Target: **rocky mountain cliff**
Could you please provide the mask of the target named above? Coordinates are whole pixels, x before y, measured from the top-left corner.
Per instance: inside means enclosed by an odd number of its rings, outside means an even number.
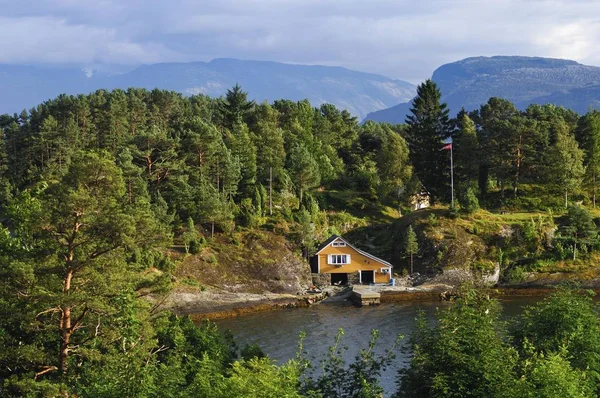
[[[463,107],[468,110],[476,109],[491,97],[500,97],[510,100],[522,109],[533,103],[542,104],[550,103],[570,108],[580,113],[585,113],[590,106],[597,108],[600,104],[600,67],[588,66],[569,60],[527,57],[497,56],[469,58],[442,66],[434,72],[432,78],[441,89],[443,101],[447,103],[452,112],[456,112]],[[388,109],[369,114],[366,120],[384,121],[395,123],[402,123],[411,106],[407,101]]]

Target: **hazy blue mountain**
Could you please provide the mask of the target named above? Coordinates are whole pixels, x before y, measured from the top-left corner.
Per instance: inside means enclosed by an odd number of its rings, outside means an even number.
[[[91,81],[83,70],[75,68],[57,68],[33,66],[11,65],[0,65],[0,113],[15,113],[38,104],[61,93],[74,94],[92,91]]]
[[[521,108],[526,108],[529,104],[536,103],[542,104],[549,103],[568,107],[580,113],[585,113],[590,106],[597,107],[600,102],[600,67],[582,65],[574,61],[533,57],[497,56],[469,58],[442,66],[434,72],[432,78],[441,89],[443,101],[447,103],[452,112],[456,112],[463,107],[468,110],[476,109],[491,97],[501,97],[511,101]],[[407,103],[402,103],[391,108],[371,113],[367,116],[367,120],[385,121],[395,123],[402,123],[411,106]]]
[[[361,118],[365,117],[368,112],[389,107],[400,102],[409,101],[417,90],[412,84],[378,75],[354,71],[339,67],[293,65],[274,62],[217,59],[210,62],[166,63],[141,66],[126,73],[114,75],[90,75],[81,70],[72,68],[54,68],[23,66],[0,66],[0,113],[14,113],[61,94],[87,93],[100,88],[112,89],[117,88],[141,87],[149,89],[158,88],[178,91],[187,95],[204,94],[217,97],[222,95],[235,84],[239,83],[252,99],[259,101],[280,99],[301,100],[307,98],[316,106],[327,101]]]

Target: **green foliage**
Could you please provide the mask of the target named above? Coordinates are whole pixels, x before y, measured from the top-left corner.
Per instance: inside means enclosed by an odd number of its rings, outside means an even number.
[[[446,138],[450,137],[450,130],[449,111],[445,103],[440,103],[441,94],[437,86],[432,80],[428,79],[417,88],[417,95],[412,103],[411,114],[407,118],[408,129],[406,135],[409,146],[411,159],[418,177],[425,187],[433,196],[434,201],[439,198],[447,198],[449,191],[449,154],[445,151],[440,151]]]
[[[519,383],[516,371],[518,356],[516,351],[506,343],[502,333],[503,328],[499,320],[499,304],[484,294],[471,289],[463,289],[457,302],[447,309],[438,313],[438,323],[434,326],[428,326],[423,315],[417,321],[416,330],[411,339],[413,355],[409,367],[400,372],[398,397],[459,397],[467,395],[478,397],[510,396],[505,394],[513,390]]]
[[[417,319],[415,331],[410,342],[413,356],[408,367],[400,370],[397,397],[471,396],[476,397],[589,397],[597,395],[599,386],[598,367],[598,356],[600,317],[590,295],[583,292],[563,289],[537,304],[529,307],[510,326],[510,336],[499,316],[499,303],[486,295],[464,286],[459,292],[459,298],[449,308],[438,312],[438,322],[430,327],[423,316]]]
[[[434,227],[438,226],[440,225],[439,221],[437,217],[434,213],[430,213],[428,217],[428,224]]]
[[[370,221],[390,222],[391,208],[398,209],[411,194],[425,187],[437,201],[449,195],[449,152],[439,150],[448,137],[453,139],[458,200],[469,215],[449,212],[451,220],[430,215],[426,222],[447,241],[459,241],[462,223],[491,249],[473,261],[474,268],[484,268],[497,258],[503,267],[516,260],[505,277],[520,282],[527,270],[547,271],[559,268],[553,260],[584,257],[598,248],[597,228],[589,212],[580,207],[569,207],[556,236],[553,214],[509,220],[499,215],[472,223],[479,206],[512,210],[558,208],[563,200],[583,192],[595,204],[598,167],[598,111],[580,117],[560,107],[532,105],[524,113],[509,102],[495,97],[475,112],[462,112],[451,122],[437,86],[429,80],[420,86],[405,126],[365,123],[327,103],[314,108],[308,101],[277,101],[255,105],[237,84],[219,100],[158,90],[100,90],[88,95],[57,97],[19,115],[0,117],[0,390],[11,396],[300,396],[377,396],[382,393],[376,379],[390,358],[374,356],[376,332],[369,346],[348,366],[341,359],[339,338],[314,380],[302,373],[306,362],[300,359],[277,366],[256,347],[242,349],[243,360],[236,361],[237,348],[211,324],[197,326],[188,319],[158,314],[143,298],[167,291],[177,265],[166,253],[174,235],[188,253],[203,253],[204,264],[217,264],[216,250],[200,250],[208,244],[199,231],[210,231],[210,245],[223,241],[214,234],[233,234],[235,227],[268,228],[288,236],[308,257],[317,242],[332,233],[364,232]],[[401,379],[402,396],[583,396],[598,393],[598,317],[588,298],[562,293],[526,313],[509,339],[498,317],[495,302],[467,291],[457,304],[441,315],[437,326],[422,325],[413,341],[414,357]],[[413,229],[382,239],[390,248],[402,238],[403,252],[412,256],[420,249]],[[448,244],[439,245],[432,263],[442,266],[452,252]],[[430,237],[425,235],[421,247],[426,251]],[[378,231],[375,241],[377,245],[385,234]],[[504,192],[511,187],[511,200]]]
[[[327,357],[320,362],[320,374],[316,377],[308,377],[303,380],[301,390],[306,396],[315,397],[350,398],[377,398],[383,394],[383,390],[379,384],[379,378],[381,374],[390,364],[394,357],[393,350],[402,337],[399,335],[394,346],[386,350],[383,355],[376,355],[375,350],[379,334],[376,330],[372,330],[370,342],[367,348],[362,348],[354,361],[347,366],[343,356],[345,349],[341,344],[344,333],[343,329],[339,329],[334,345],[330,347]]]
[[[471,213],[479,209],[479,201],[476,194],[474,186],[468,186],[465,191],[461,191],[458,196],[459,202],[463,210],[467,212],[467,213]]]
[[[264,358],[267,356],[266,355],[258,345],[254,344],[250,345],[245,345],[240,352],[241,358],[244,360],[250,360],[253,358]]]
[[[565,208],[568,208],[568,193],[576,191],[580,188],[585,171],[583,163],[584,157],[584,153],[579,147],[574,135],[568,130],[568,126],[564,123],[556,125],[555,142],[548,155],[550,167],[549,169],[550,181],[554,182],[558,190],[564,192],[565,198]]]
[[[577,292],[563,289],[559,291],[535,306],[527,308],[513,332],[517,345],[526,343],[532,345],[534,352],[543,355],[550,355],[564,351],[564,356],[574,368],[585,372],[590,386],[596,392],[600,391],[600,320],[598,312],[590,294],[585,292]]]
[[[413,226],[409,226],[404,235],[404,238],[402,250],[410,259],[410,271],[412,275],[413,269],[413,260],[414,255],[418,252],[419,248],[417,236],[412,227]]]
[[[475,123],[471,120],[466,112],[457,116],[458,131],[454,133],[452,142],[455,166],[455,173],[456,185],[470,188],[477,180],[480,165],[481,157],[478,140],[476,127]]]
[[[579,369],[574,369],[565,357],[565,353],[555,353],[534,355],[530,364],[526,366],[527,376],[527,381],[521,392],[525,396],[528,392],[530,396],[549,398],[574,397],[590,397],[595,395],[592,388],[589,385],[585,372]]]
[[[219,108],[224,126],[232,130],[235,125],[240,125],[246,121],[250,112],[255,105],[253,101],[248,101],[247,97],[247,93],[242,90],[238,83],[231,89],[227,90],[225,97],[219,103]]]
[[[597,228],[589,211],[582,207],[578,206],[571,206],[568,210],[564,223],[559,229],[560,234],[557,239],[571,246],[573,260],[576,259],[578,250],[587,248],[587,245],[593,245],[597,242],[598,236]]]
[[[584,184],[589,192],[591,193],[593,206],[596,207],[596,199],[598,180],[600,173],[600,112],[593,110],[580,118],[577,126],[576,135],[581,148],[584,152],[584,160],[583,164],[585,168]]]
[[[517,266],[510,268],[507,272],[506,276],[506,280],[510,283],[517,284],[522,281],[525,280],[526,274],[526,270],[522,267]]]
[[[292,147],[290,154],[289,153],[287,162],[292,180],[296,186],[299,192],[299,199],[302,203],[303,196],[303,192],[307,189],[315,186],[319,184],[321,177],[319,170],[318,164],[312,155],[304,145],[297,144]]]

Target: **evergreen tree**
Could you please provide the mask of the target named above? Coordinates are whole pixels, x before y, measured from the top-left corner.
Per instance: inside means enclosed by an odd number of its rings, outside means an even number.
[[[186,253],[192,252],[192,254],[196,254],[198,249],[199,244],[198,239],[199,241],[200,236],[194,224],[194,220],[190,217],[188,219],[186,228],[184,233],[182,234],[183,242]]]
[[[413,275],[414,263],[414,255],[419,251],[417,236],[412,227],[413,226],[409,226],[405,234],[403,245],[403,251],[409,255],[410,261],[410,274]]]
[[[274,108],[267,104],[262,104],[257,107],[256,112],[257,121],[253,125],[254,138],[256,150],[257,177],[259,182],[264,185],[268,183],[272,183],[271,178],[277,180],[281,179],[284,172],[285,154],[283,131],[278,125],[278,113]]]
[[[508,101],[495,97],[489,99],[488,103],[481,107],[478,117],[481,128],[479,140],[482,156],[482,166],[481,170],[484,174],[480,180],[480,189],[483,193],[487,190],[488,178],[488,173],[495,177],[501,190],[502,197],[504,197],[506,182],[510,175],[512,170],[511,163],[512,157],[514,153],[509,142],[510,130],[510,120],[518,116],[518,111],[514,105]]]
[[[127,262],[127,251],[142,245],[160,246],[164,242],[160,236],[155,235],[154,219],[148,207],[138,203],[136,209],[127,206],[124,183],[120,171],[106,154],[85,153],[76,155],[67,173],[60,181],[49,184],[48,188],[37,198],[22,194],[20,204],[15,203],[8,211],[17,227],[9,240],[5,240],[3,252],[8,255],[9,269],[19,267],[19,272],[27,272],[29,281],[22,279],[27,296],[16,303],[25,317],[30,317],[28,322],[20,327],[17,333],[30,338],[27,342],[27,350],[21,352],[19,372],[34,372],[40,377],[54,372],[70,377],[71,369],[91,360],[102,351],[102,345],[114,338],[119,327],[117,320],[121,306],[119,300],[137,287],[136,268]],[[25,340],[14,340],[15,344],[22,345]],[[15,250],[17,244],[27,250]],[[20,351],[15,345],[11,350]]]
[[[162,184],[179,173],[182,165],[178,155],[180,142],[178,137],[173,138],[169,136],[167,132],[157,127],[154,127],[149,130],[142,132],[133,138],[133,142],[135,147],[133,152],[138,164],[145,169],[145,174],[148,181],[155,190]]]
[[[254,187],[256,183],[257,171],[257,149],[251,139],[248,127],[244,124],[236,124],[233,129],[229,147],[231,151],[232,156],[237,158],[239,162],[241,174],[237,191],[245,198],[249,197],[254,191]]]
[[[236,84],[232,89],[227,90],[225,97],[221,102],[220,109],[223,119],[223,126],[231,130],[232,130],[236,124],[238,125],[246,122],[250,112],[253,108],[255,104],[254,101],[249,101],[247,98],[248,94],[242,90],[240,85]]]
[[[319,184],[320,180],[320,176],[317,163],[303,144],[296,144],[288,155],[288,168],[294,184],[299,192],[300,203],[302,203],[303,195],[304,191]]]
[[[454,133],[453,140],[453,149],[455,178],[461,191],[465,191],[477,181],[480,163],[480,156],[478,138],[475,124],[469,117],[467,113],[462,113],[458,120],[458,130]]]
[[[449,181],[449,154],[441,149],[445,140],[450,136],[450,130],[449,111],[445,103],[440,103],[441,94],[437,86],[432,80],[429,79],[417,87],[417,97],[412,101],[411,113],[405,121],[408,125],[407,136],[411,158],[416,173],[424,186],[432,195],[434,201],[440,198],[449,198],[450,194]]]
[[[584,153],[579,147],[577,142],[565,123],[561,123],[557,128],[556,140],[548,155],[549,163],[549,177],[558,189],[564,191],[565,205],[566,209],[568,206],[568,193],[575,191],[580,188],[585,171],[583,164],[584,157]]]
[[[567,211],[566,220],[564,224],[559,230],[560,233],[559,240],[564,240],[568,244],[572,245],[573,259],[576,260],[578,247],[582,247],[584,245],[592,245],[597,242],[598,232],[597,228],[589,211],[582,207],[578,206],[570,206]]]
[[[593,206],[596,207],[596,198],[598,186],[600,182],[600,111],[594,110],[581,117],[578,124],[576,134],[581,147],[585,153],[584,162],[585,169],[584,184],[590,190]]]

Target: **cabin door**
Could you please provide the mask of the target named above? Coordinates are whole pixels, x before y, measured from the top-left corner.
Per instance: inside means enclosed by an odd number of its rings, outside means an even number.
[[[369,270],[367,271],[360,271],[361,275],[360,274],[362,284],[369,284],[374,283],[374,277],[375,271]]]
[[[332,273],[331,276],[331,284],[334,285],[347,285],[348,283],[348,274],[346,273]]]

